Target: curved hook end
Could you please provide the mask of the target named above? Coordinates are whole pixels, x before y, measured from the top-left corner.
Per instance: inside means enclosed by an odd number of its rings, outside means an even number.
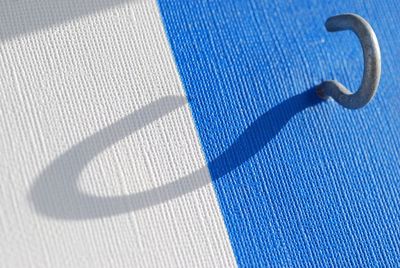
[[[368,104],[375,94],[380,80],[381,70],[381,58],[379,45],[375,34],[372,28],[367,21],[360,16],[355,14],[343,14],[328,18],[325,24],[328,31],[333,32],[347,30],[351,30],[356,33],[362,45],[364,60],[364,71],[361,85],[356,93],[351,93],[347,88],[337,81],[325,81],[317,86],[317,94],[320,98],[325,99],[331,97],[344,107],[352,109],[358,109]]]

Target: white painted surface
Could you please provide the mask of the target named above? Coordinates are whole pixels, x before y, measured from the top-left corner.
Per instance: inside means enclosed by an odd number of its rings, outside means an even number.
[[[0,231],[0,267],[135,267],[198,266],[221,267],[235,266],[235,262],[204,159],[182,86],[165,35],[156,2],[149,0],[123,3],[103,9],[94,7],[92,14],[87,10],[78,16],[67,13],[77,11],[63,6],[50,6],[49,14],[65,14],[65,21],[43,27],[36,16],[46,16],[41,8],[26,11],[26,16],[13,34],[11,25],[0,35]],[[16,12],[15,16],[25,13],[19,10],[24,5],[9,7],[15,2],[6,0],[0,3],[0,9]],[[9,23],[17,22],[11,13]],[[31,21],[36,25],[23,27]]]

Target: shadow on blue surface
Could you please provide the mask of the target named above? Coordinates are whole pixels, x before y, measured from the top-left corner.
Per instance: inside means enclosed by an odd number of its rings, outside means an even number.
[[[277,105],[258,118],[241,134],[229,148],[209,164],[209,168],[213,178],[220,178],[239,166],[257,153],[266,146],[274,138],[293,116],[309,107],[313,106],[323,101],[315,95],[315,88],[311,88],[311,89],[286,100]]]
[[[80,191],[77,184],[81,173],[89,162],[109,147],[147,125],[186,104],[186,98],[179,96],[170,96],[158,100],[110,125],[82,141],[57,158],[39,175],[31,189],[29,196],[35,210],[40,214],[59,219],[80,220],[86,219],[107,217],[142,209],[163,203],[195,190],[209,183],[208,168],[204,167],[184,177],[177,179],[173,182],[156,188],[126,196],[104,197],[89,195]],[[222,177],[241,165],[257,153],[270,142],[293,116],[307,108],[318,104],[321,100],[316,96],[314,88],[303,93],[290,98],[276,106],[261,116],[246,129],[242,135],[224,152],[209,164],[209,169],[214,180]]]

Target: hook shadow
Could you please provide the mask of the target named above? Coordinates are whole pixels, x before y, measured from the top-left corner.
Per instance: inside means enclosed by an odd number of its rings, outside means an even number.
[[[73,220],[100,218],[131,212],[153,206],[181,196],[209,184],[208,170],[210,171],[212,179],[217,180],[238,167],[249,159],[266,146],[280,131],[293,116],[309,107],[316,105],[322,101],[315,95],[315,90],[312,89],[290,98],[271,109],[261,116],[248,127],[228,149],[206,166],[190,174],[165,185],[145,191],[124,196],[102,197],[87,194],[80,191],[77,186],[80,174],[88,163],[100,153],[120,140],[178,108],[186,104],[186,97],[171,96],[160,99],[125,117],[80,142],[54,160],[36,179],[29,193],[29,199],[37,213],[53,218]]]

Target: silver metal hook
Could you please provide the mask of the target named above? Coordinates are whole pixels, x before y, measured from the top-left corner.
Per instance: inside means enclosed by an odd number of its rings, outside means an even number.
[[[343,14],[336,16],[330,17],[325,24],[326,29],[330,32],[333,32],[347,30],[352,30],[358,37],[362,45],[364,60],[364,70],[361,85],[356,93],[352,93],[338,81],[334,80],[325,81],[317,86],[317,95],[324,99],[331,97],[340,104],[345,107],[351,109],[357,109],[366,105],[375,95],[380,80],[381,72],[381,57],[380,50],[377,38],[372,28],[367,21],[360,16],[355,14]]]

